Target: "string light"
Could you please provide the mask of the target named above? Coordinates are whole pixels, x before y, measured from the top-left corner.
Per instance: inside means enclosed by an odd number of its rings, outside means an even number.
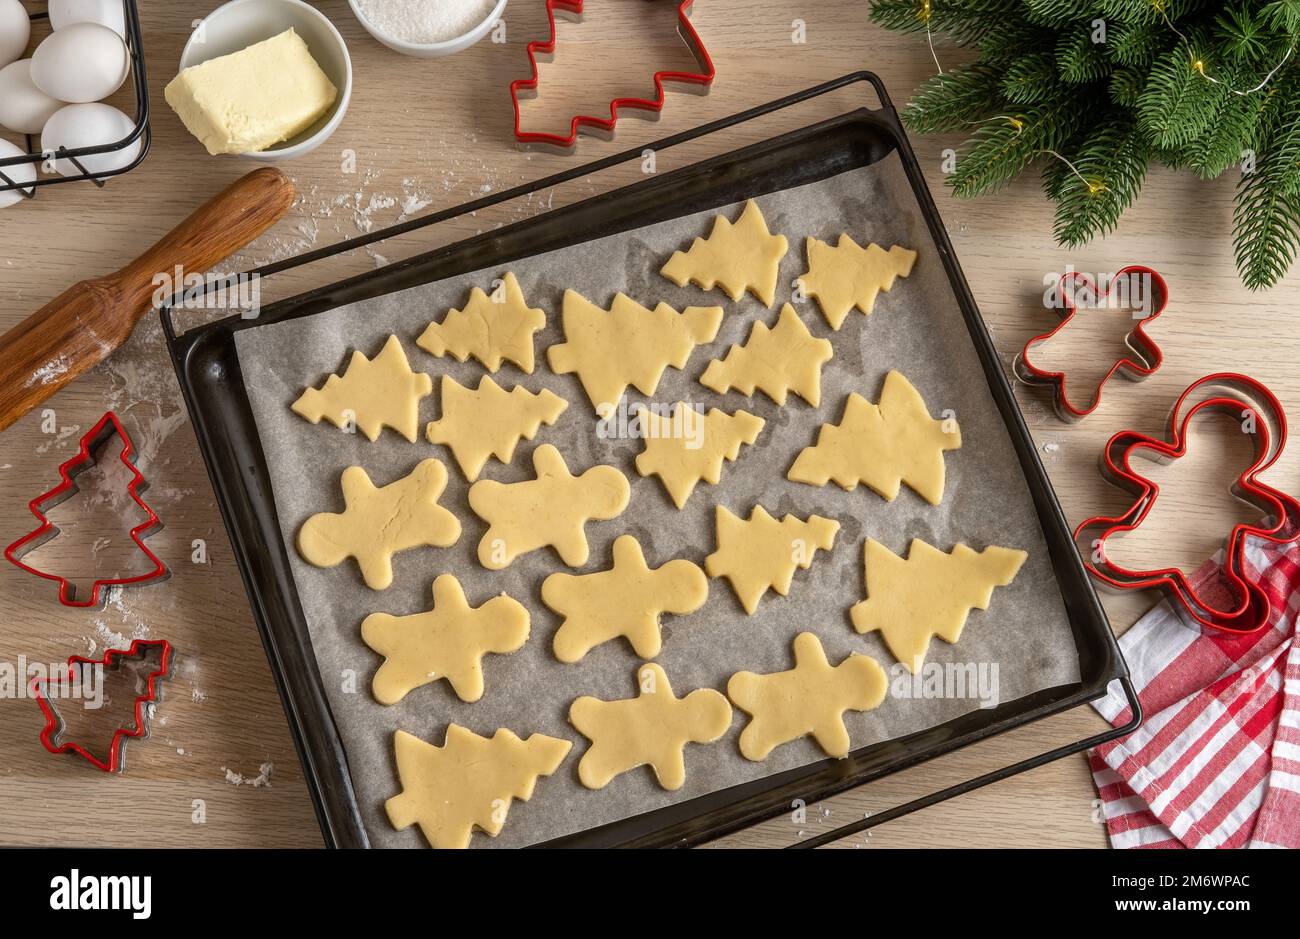
[[[1072,162],[1054,150],[1045,148],[1036,151],[1034,155],[1048,155],[1062,162],[1087,190],[1089,195],[1094,197],[1109,190],[1103,179],[1085,177]],[[925,27],[927,41],[939,75],[945,74],[939,61],[934,47],[930,23],[933,15],[932,0],[920,0],[916,9],[916,17]],[[1024,118],[1011,115],[1001,114],[981,120],[962,122],[968,125],[975,126],[999,121],[1003,121],[1014,130],[1016,137],[1020,137],[1028,125]],[[1163,4],[1164,0],[1152,0],[1153,4]]]
[[[1096,177],[1085,177],[1071,161],[1062,155],[1051,149],[1045,149],[1039,152],[1050,154],[1067,166],[1071,172],[1084,186],[1087,190],[1089,195],[1094,197],[1108,191],[1108,187],[1103,180]]]
[[[1204,61],[1193,56],[1190,62],[1191,70],[1213,84],[1223,87],[1231,93],[1240,97],[1245,97],[1263,90],[1284,66],[1295,52],[1295,46],[1291,44],[1282,58],[1265,76],[1257,85],[1244,91],[1235,88],[1207,73]],[[1186,35],[1175,26],[1166,13],[1167,0],[1151,0],[1151,6],[1159,14],[1166,24],[1188,47],[1190,53],[1192,44]]]
[[[917,18],[924,24],[928,45],[939,75],[943,76],[944,72],[939,62],[933,42],[933,36],[930,24],[932,13],[931,0],[921,0],[917,13]]]

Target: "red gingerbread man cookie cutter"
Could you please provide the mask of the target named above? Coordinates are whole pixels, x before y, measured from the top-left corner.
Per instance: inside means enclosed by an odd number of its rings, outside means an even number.
[[[584,0],[547,0],[546,7],[549,29],[548,39],[528,42],[526,49],[530,65],[530,77],[511,81],[510,94],[514,111],[514,134],[519,145],[527,147],[538,146],[568,151],[574,147],[580,132],[607,138],[612,136],[621,110],[644,111],[656,120],[665,104],[665,83],[670,82],[699,93],[707,93],[717,71],[705,47],[688,16],[695,0],[681,0],[677,6],[678,32],[697,62],[698,71],[693,72],[674,70],[656,71],[653,75],[656,98],[619,97],[611,100],[608,117],[593,115],[573,115],[567,135],[522,130],[520,99],[536,96],[539,77],[537,62],[539,54],[547,59],[554,54],[557,39],[555,17],[557,11],[570,20],[581,20]]]
[[[1118,271],[1102,291],[1090,275],[1070,270],[1061,276],[1059,283],[1061,321],[1052,329],[1029,339],[1015,360],[1013,368],[1017,378],[1028,385],[1052,388],[1056,412],[1062,420],[1073,422],[1083,419],[1099,407],[1104,386],[1116,373],[1133,381],[1140,381],[1150,376],[1161,366],[1163,357],[1160,349],[1145,330],[1166,308],[1169,294],[1166,282],[1156,270],[1143,265],[1129,265]],[[1082,294],[1097,303],[1107,299],[1118,285],[1127,291],[1134,278],[1147,287],[1142,294],[1145,314],[1124,338],[1130,354],[1115,361],[1099,382],[1090,403],[1084,408],[1078,407],[1068,399],[1066,373],[1042,368],[1032,362],[1032,352],[1065,329],[1078,312],[1076,298]]]
[[[1285,445],[1287,429],[1283,407],[1269,389],[1246,375],[1218,372],[1195,381],[1179,396],[1168,421],[1167,440],[1124,430],[1111,437],[1101,455],[1101,471],[1109,481],[1134,495],[1132,505],[1118,516],[1094,516],[1077,526],[1074,537],[1087,570],[1106,586],[1118,590],[1155,588],[1163,592],[1203,629],[1238,635],[1253,632],[1268,624],[1272,611],[1266,592],[1243,576],[1242,561],[1247,539],[1253,537],[1280,544],[1300,536],[1300,501],[1260,481],[1258,476],[1276,462]],[[1160,496],[1159,486],[1133,469],[1133,458],[1139,455],[1162,463],[1178,459],[1187,453],[1189,427],[1194,417],[1205,411],[1223,412],[1243,421],[1243,430],[1249,429],[1255,444],[1255,458],[1233,483],[1234,496],[1257,508],[1266,519],[1258,524],[1235,524],[1226,540],[1222,576],[1231,603],[1225,610],[1203,585],[1194,584],[1178,567],[1136,571],[1111,562],[1106,555],[1107,540],[1141,526]]]

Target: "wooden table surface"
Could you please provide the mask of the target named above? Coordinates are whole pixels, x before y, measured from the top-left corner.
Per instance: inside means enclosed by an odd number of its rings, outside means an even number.
[[[151,740],[130,748],[128,773],[113,778],[39,748],[36,704],[9,694],[0,700],[0,844],[315,846],[321,842],[306,786],[154,316],[149,315],[125,348],[0,436],[0,541],[6,543],[33,527],[25,503],[51,485],[81,435],[111,406],[137,442],[150,500],[167,526],[149,541],[174,571],[165,584],[118,592],[102,611],[70,610],[56,604],[49,584],[0,564],[0,663],[54,662],[142,637],[168,637],[181,653]],[[546,31],[540,1],[515,0],[506,12],[505,43],[484,42],[447,60],[416,60],[391,53],[363,33],[344,0],[317,3],[340,28],[352,53],[356,81],[347,119],[323,148],[286,166],[300,192],[291,216],[229,263],[232,271],[296,254],[677,131],[861,67],[877,70],[899,103],[936,68],[923,41],[870,26],[862,0],[699,0],[693,19],[717,64],[719,79],[705,98],[673,93],[659,126],[630,119],[614,143],[585,139],[576,157],[520,152],[513,146],[507,82],[527,72],[523,44]],[[943,154],[955,138],[915,138],[913,143],[979,305],[1008,367],[1020,344],[1055,321],[1042,302],[1044,278],[1066,268],[1107,273],[1133,261],[1154,265],[1168,277],[1174,302],[1150,331],[1166,352],[1166,366],[1145,384],[1114,383],[1099,413],[1077,425],[1062,424],[1040,392],[1016,389],[1068,518],[1122,506],[1122,497],[1098,477],[1095,457],[1107,435],[1123,427],[1158,432],[1178,391],[1205,372],[1242,369],[1269,384],[1289,406],[1300,405],[1300,335],[1294,327],[1296,272],[1272,292],[1251,294],[1239,285],[1230,257],[1231,196],[1237,173],[1209,183],[1157,169],[1116,233],[1075,252],[1059,249],[1050,238],[1051,210],[1032,175],[994,198],[956,202],[943,186]],[[239,158],[212,158],[187,134],[161,97],[193,23],[216,5],[210,0],[141,0],[153,118],[153,149],[142,167],[99,190],[80,184],[42,189],[36,200],[0,212],[0,331],[9,328],[75,281],[128,263],[184,215],[254,165]],[[1105,846],[1084,757],[1076,756],[843,841],[840,846]],[[687,66],[691,60],[675,35],[671,4],[594,0],[585,22],[560,26],[561,52],[542,72],[543,94],[526,110],[530,126],[550,126],[570,109],[597,108],[614,94],[644,93],[653,68]],[[782,818],[726,838],[729,846],[777,846],[1101,728],[1101,720],[1086,707],[809,808],[806,819]],[[1124,548],[1192,568],[1214,551],[1228,524],[1252,511],[1229,497],[1226,485],[1250,448],[1221,424],[1208,427],[1190,458],[1157,473],[1167,490],[1149,536]],[[613,172],[456,223],[352,253],[268,284],[263,301],[346,276],[615,185],[629,177]],[[82,578],[139,562],[121,547],[124,514],[110,475],[60,516],[68,530],[41,550],[41,563]],[[728,146],[861,103],[857,92],[730,138]],[[1127,627],[1156,597],[1146,594],[1104,599],[1117,632]],[[1286,489],[1299,483],[1295,447],[1265,478]],[[943,65],[959,63],[964,53],[939,45]],[[659,171],[683,159],[662,153]]]

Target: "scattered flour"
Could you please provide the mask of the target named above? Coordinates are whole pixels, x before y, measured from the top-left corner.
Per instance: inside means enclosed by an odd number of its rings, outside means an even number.
[[[79,423],[74,425],[66,425],[59,428],[55,434],[50,435],[48,440],[37,447],[35,453],[39,455],[45,453],[57,444],[61,448],[66,440],[81,431],[82,427]]]
[[[52,382],[67,372],[71,364],[66,354],[60,354],[57,358],[38,369],[26,380],[24,387],[29,388],[35,385],[42,385]]]
[[[259,768],[259,774],[255,776],[245,776],[226,767],[222,767],[225,777],[225,781],[235,786],[250,786],[254,788],[271,787],[270,779],[273,768],[272,762],[263,762]]]

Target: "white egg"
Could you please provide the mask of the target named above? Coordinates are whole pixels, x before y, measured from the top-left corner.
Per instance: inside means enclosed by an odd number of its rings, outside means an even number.
[[[32,57],[31,76],[37,87],[54,98],[71,103],[85,103],[98,101],[109,96],[123,84],[129,72],[129,58],[123,39],[107,27],[96,23],[76,23],[53,32],[37,47]]]
[[[30,20],[27,12],[18,0],[0,0],[0,67],[7,65],[21,57],[26,50],[30,37]]]
[[[112,144],[124,139],[134,128],[134,121],[120,110],[102,103],[79,103],[65,106],[55,113],[46,124],[41,134],[41,148],[43,152],[56,152],[61,146],[70,150]],[[76,158],[90,174],[102,173],[124,168],[134,160],[141,150],[141,141],[138,139],[120,151],[81,156]],[[64,176],[79,176],[82,172],[69,159],[59,159],[55,161],[54,171]]]
[[[49,0],[48,7],[49,20],[52,27],[57,30],[76,23],[85,22],[98,23],[108,27],[124,38],[126,34],[124,6],[122,0]]]
[[[64,104],[39,90],[32,81],[30,75],[31,59],[22,59],[0,69],[0,125],[20,134],[39,134],[48,120]]]
[[[31,163],[0,167],[0,172],[16,183],[23,184],[33,182],[36,178],[35,168]],[[0,139],[0,161],[14,157],[23,156],[25,152],[9,141]],[[10,190],[0,192],[0,209],[21,201],[24,197],[21,190]]]

